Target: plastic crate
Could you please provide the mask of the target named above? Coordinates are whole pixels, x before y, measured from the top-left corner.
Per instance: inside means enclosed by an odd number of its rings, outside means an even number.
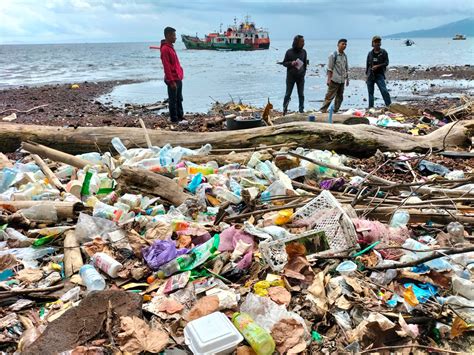
[[[289,242],[308,237],[323,231],[329,245],[329,249],[318,254],[323,255],[329,253],[337,253],[349,249],[358,247],[356,232],[351,220],[339,203],[330,192],[325,190],[319,195],[304,206],[297,210],[292,217],[293,222],[307,218],[310,222],[309,226],[311,230],[291,237],[278,240],[270,240],[262,241],[259,246],[261,252],[264,258],[274,271],[281,271],[286,265],[288,257],[284,246]]]

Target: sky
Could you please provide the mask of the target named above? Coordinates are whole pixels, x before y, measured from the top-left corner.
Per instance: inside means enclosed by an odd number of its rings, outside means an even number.
[[[250,15],[257,25],[269,29],[271,39],[290,39],[296,34],[301,34],[310,39],[369,38],[375,33],[381,35],[434,27],[474,15],[474,0],[251,0],[114,0],[0,0],[0,44],[29,43],[81,43],[104,42],[155,42],[162,38],[163,28],[169,25],[177,29],[177,34],[204,34],[218,29],[221,22],[224,26],[233,23],[234,16],[241,20],[245,15]]]

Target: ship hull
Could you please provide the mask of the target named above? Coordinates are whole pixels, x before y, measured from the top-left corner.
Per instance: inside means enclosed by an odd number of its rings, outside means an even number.
[[[186,48],[186,49],[199,50],[206,50],[229,51],[245,51],[262,50],[269,49],[270,45],[270,42],[253,44],[247,43],[217,43],[207,42],[202,40],[197,37],[182,35],[182,40]]]

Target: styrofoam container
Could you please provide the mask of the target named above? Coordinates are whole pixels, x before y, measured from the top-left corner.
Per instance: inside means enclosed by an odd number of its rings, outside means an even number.
[[[243,341],[243,337],[226,316],[220,312],[216,312],[192,321],[188,323],[184,330],[185,343],[188,345],[193,354],[207,355],[214,354],[227,354],[231,353],[236,349],[238,344]]]

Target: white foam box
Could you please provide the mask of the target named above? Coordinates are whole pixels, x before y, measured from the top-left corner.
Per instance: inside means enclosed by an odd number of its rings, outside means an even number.
[[[227,354],[231,353],[236,349],[238,344],[243,341],[243,337],[241,334],[224,314],[220,312],[215,312],[211,314],[189,322],[184,329],[185,342],[193,353],[194,354],[204,355],[217,354]]]

